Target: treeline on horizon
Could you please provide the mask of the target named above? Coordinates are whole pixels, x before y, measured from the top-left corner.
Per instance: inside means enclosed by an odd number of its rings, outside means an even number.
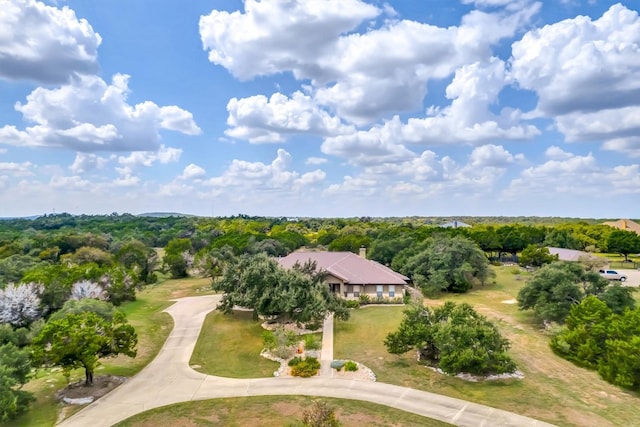
[[[546,217],[469,216],[451,217],[355,217],[351,218],[267,217],[241,215],[226,217],[204,217],[157,213],[138,215],[113,213],[109,215],[74,215],[62,213],[39,216],[32,219],[16,218],[0,220],[0,259],[15,254],[34,255],[34,250],[58,247],[62,256],[84,246],[96,247],[106,250],[125,241],[137,240],[149,247],[162,248],[172,239],[185,238],[190,239],[195,251],[212,244],[215,248],[230,245],[236,253],[244,253],[250,245],[265,240],[275,240],[283,244],[291,251],[303,246],[322,246],[332,250],[350,250],[357,252],[360,247],[399,237],[407,237],[420,240],[437,233],[466,236],[488,252],[515,253],[532,244],[598,252],[607,252],[606,239],[614,228],[601,224],[609,219]],[[452,221],[468,224],[472,227],[443,228],[439,226]]]
[[[264,252],[272,256],[283,256],[302,247],[338,251],[358,252],[361,247],[367,247],[369,258],[391,266],[397,254],[410,250],[435,235],[462,236],[474,242],[492,259],[508,255],[514,256],[530,245],[558,247],[593,252],[622,252],[612,245],[611,233],[632,236],[636,233],[620,230],[601,224],[602,220],[530,217],[458,217],[454,219],[473,225],[471,227],[441,228],[442,224],[451,221],[451,217],[359,218],[273,218],[242,215],[214,218],[187,216],[137,216],[129,214],[89,215],[51,214],[32,219],[11,219],[0,221],[0,288],[11,282],[20,282],[25,274],[45,267],[63,263],[80,265],[91,262],[102,267],[117,265],[144,270],[145,276],[152,273],[147,266],[140,266],[149,255],[143,248],[178,248],[190,267],[206,261],[209,252],[227,247],[236,255]],[[154,260],[160,271],[162,260]],[[139,281],[152,281],[153,277],[145,277]],[[175,276],[165,264],[165,272]]]

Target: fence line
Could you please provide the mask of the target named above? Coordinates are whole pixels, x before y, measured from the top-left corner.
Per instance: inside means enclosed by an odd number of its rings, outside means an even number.
[[[640,269],[640,262],[636,262],[630,261],[627,262],[623,261],[611,261],[609,265],[611,267],[609,268],[630,269]]]

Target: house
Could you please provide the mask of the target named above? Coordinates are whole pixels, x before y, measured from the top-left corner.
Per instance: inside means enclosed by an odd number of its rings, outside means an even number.
[[[410,279],[377,262],[365,258],[366,251],[362,250],[360,256],[350,252],[295,252],[278,260],[281,267],[289,269],[298,264],[303,265],[309,261],[315,262],[317,270],[323,270],[327,272],[326,281],[331,291],[347,299],[359,298],[362,294],[374,298],[389,298],[402,297],[404,286]]]
[[[634,233],[640,234],[640,224],[637,223],[628,219],[620,219],[617,221],[605,222],[602,224],[622,230],[636,232]]]
[[[441,224],[440,227],[445,228],[453,228],[466,227],[470,227],[472,226],[461,221],[455,220],[443,224]]]

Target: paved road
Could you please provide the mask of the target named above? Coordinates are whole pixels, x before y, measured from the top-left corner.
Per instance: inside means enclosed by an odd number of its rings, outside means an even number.
[[[619,273],[623,274],[627,276],[627,281],[621,283],[625,286],[640,287],[640,270],[624,269],[618,269],[614,268],[613,270],[617,271]],[[612,283],[618,283],[617,281]]]
[[[188,364],[206,314],[215,308],[220,297],[214,295],[180,299],[166,310],[175,319],[174,329],[156,358],[138,374],[108,394],[61,423],[62,427],[110,426],[135,414],[157,407],[187,401],[214,398],[271,395],[303,395],[344,398],[368,401],[400,409],[460,426],[519,426],[552,426],[543,422],[486,406],[431,393],[383,383],[335,378],[323,376],[305,379],[293,378],[232,379],[205,375],[192,370]]]

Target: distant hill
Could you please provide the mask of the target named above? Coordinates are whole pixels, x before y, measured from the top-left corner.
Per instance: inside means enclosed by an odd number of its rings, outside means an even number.
[[[32,215],[34,216],[20,217],[0,217],[0,221],[5,220],[14,220],[18,219],[33,220],[38,218],[42,216],[43,215]]]

